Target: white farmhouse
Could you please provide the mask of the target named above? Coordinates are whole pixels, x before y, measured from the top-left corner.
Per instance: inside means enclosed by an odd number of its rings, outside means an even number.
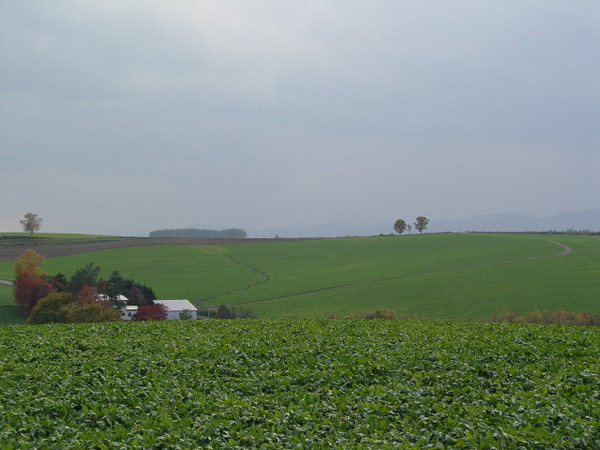
[[[177,300],[154,300],[154,304],[161,304],[165,305],[168,309],[168,320],[179,319],[181,318],[181,314],[187,315],[188,314],[183,312],[185,311],[189,312],[189,319],[197,319],[197,309],[189,300],[185,299],[181,299]]]

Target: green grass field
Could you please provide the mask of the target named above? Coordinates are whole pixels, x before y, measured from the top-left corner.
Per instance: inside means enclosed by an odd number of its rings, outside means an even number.
[[[43,268],[50,273],[61,272],[68,276],[84,264],[92,262],[102,267],[101,277],[108,278],[112,270],[119,270],[122,275],[153,287],[159,298],[188,298],[200,308],[212,308],[222,303],[250,307],[258,316],[271,317],[304,316],[312,317],[345,316],[369,312],[379,309],[392,311],[399,315],[441,319],[482,319],[507,311],[523,313],[539,309],[586,311],[600,313],[600,236],[505,234],[430,234],[432,235],[392,236],[210,246],[169,246],[139,247],[100,251],[45,260]],[[12,278],[13,263],[0,263],[0,278]],[[572,248],[572,253],[550,257],[564,250],[548,240],[557,241]]]
[[[0,327],[0,448],[262,448],[599,448],[599,328],[412,320],[402,321],[285,319],[211,320]],[[45,260],[43,268],[51,274],[62,272],[68,276],[90,261],[102,267],[102,277],[108,278],[113,270],[154,288],[160,298],[189,298],[201,307],[214,307],[222,303],[244,305],[264,317],[350,315],[385,309],[401,315],[444,319],[483,319],[509,310],[523,313],[538,309],[600,312],[600,237],[496,234],[436,234],[419,236],[357,238],[210,246],[150,246],[98,251]],[[12,300],[12,287],[0,286],[0,325],[23,323],[24,318]],[[12,279],[14,262],[0,262],[0,278]],[[557,241],[573,250],[563,255],[564,248],[547,241]]]

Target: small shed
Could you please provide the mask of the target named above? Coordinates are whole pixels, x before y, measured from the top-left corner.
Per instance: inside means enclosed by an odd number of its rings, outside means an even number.
[[[172,320],[181,319],[183,314],[184,315],[183,319],[187,315],[189,319],[197,320],[197,309],[189,300],[185,299],[181,299],[177,300],[154,300],[154,304],[161,304],[165,305],[168,309],[168,320]]]
[[[138,306],[136,305],[126,305],[128,306],[124,306],[121,310],[121,319],[124,320],[132,320],[133,315],[135,315],[138,311]]]

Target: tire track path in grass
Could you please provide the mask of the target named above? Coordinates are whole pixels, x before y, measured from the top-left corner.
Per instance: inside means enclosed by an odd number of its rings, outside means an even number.
[[[562,248],[562,251],[550,255],[534,256],[495,262],[456,267],[437,271],[423,272],[412,274],[389,277],[378,279],[355,282],[322,288],[315,289],[277,296],[232,304],[229,306],[246,305],[260,303],[305,295],[362,285],[385,282],[404,279],[418,277],[433,275],[468,269],[515,263],[550,258],[567,255],[572,252],[572,248],[559,242],[550,240],[545,241]],[[269,280],[263,280],[260,284]]]
[[[260,276],[261,280],[250,284],[240,288],[233,289],[223,293],[218,294],[208,297],[201,298],[196,301],[197,304],[203,303],[213,299],[226,296],[235,293],[245,291],[251,289],[268,281],[272,278],[265,272],[255,267],[234,258],[230,255],[217,251],[212,252],[218,255],[227,259],[232,263],[239,266],[243,267]]]

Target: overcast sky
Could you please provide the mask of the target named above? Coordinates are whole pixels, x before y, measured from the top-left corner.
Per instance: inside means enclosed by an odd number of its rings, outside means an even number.
[[[249,229],[338,222],[365,225],[424,215],[434,220],[507,212],[546,217],[567,210],[600,209],[600,1],[543,1],[261,0],[81,0],[0,0],[0,231],[20,231],[19,221],[28,210],[44,217],[43,231],[131,234],[160,229],[212,223]]]

